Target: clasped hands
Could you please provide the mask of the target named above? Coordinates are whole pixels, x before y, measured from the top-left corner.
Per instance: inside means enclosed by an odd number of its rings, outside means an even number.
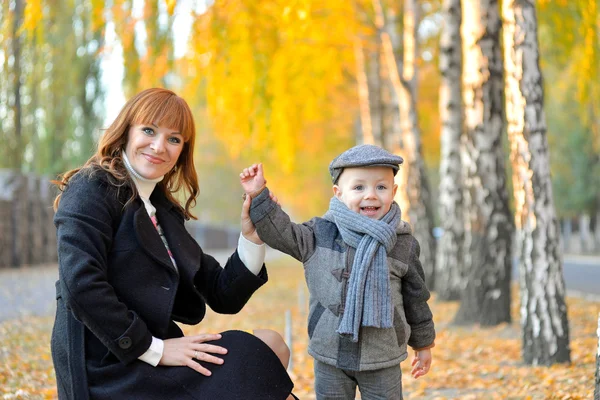
[[[242,208],[241,221],[242,235],[247,239],[256,244],[262,244],[264,243],[257,234],[255,227],[250,218],[249,212],[252,198],[258,195],[266,186],[266,180],[264,176],[262,163],[258,163],[243,169],[239,176],[240,176],[240,182],[245,194]],[[270,197],[273,201],[279,204],[277,197],[271,192]]]

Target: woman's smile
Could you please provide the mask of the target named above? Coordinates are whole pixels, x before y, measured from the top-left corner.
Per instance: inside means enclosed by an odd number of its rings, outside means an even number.
[[[155,157],[149,154],[143,153],[142,154],[150,163],[155,164],[161,164],[165,162],[166,161],[160,158],[156,157]]]
[[[174,129],[158,125],[153,124],[144,124],[132,125],[129,130],[128,139],[126,147],[126,153],[133,169],[144,178],[149,179],[157,179],[167,174],[175,166],[184,146],[184,142],[182,134]]]

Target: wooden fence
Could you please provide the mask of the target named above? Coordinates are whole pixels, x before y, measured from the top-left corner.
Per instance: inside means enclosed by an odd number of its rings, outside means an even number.
[[[50,178],[37,176],[32,174],[23,174],[10,170],[0,170],[0,267],[16,267],[24,265],[33,265],[53,262],[57,260],[56,237],[56,232],[52,221],[53,217],[52,203],[56,193],[54,186],[50,182]]]

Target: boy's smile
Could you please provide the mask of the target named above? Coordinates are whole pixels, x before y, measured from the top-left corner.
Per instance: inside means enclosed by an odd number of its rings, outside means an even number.
[[[397,188],[397,186],[394,182],[394,174],[392,168],[386,167],[375,166],[373,167],[359,167],[345,168],[340,176],[337,184],[333,188],[335,196],[341,201],[351,210],[372,219],[380,219],[389,211],[394,199]]]

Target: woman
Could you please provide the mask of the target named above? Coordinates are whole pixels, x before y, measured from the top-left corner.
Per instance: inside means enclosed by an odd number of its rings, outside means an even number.
[[[198,183],[193,161],[195,130],[192,114],[186,102],[167,89],[148,89],[130,99],[101,138],[96,154],[82,167],[66,172],[57,183],[62,192],[55,201],[59,262],[56,318],[52,336],[52,353],[60,399],[214,399],[291,399],[292,382],[285,371],[290,353],[279,334],[268,330],[255,331],[255,335],[234,331],[185,337],[175,321],[197,325],[204,317],[207,304],[218,313],[237,313],[254,292],[268,280],[264,264],[264,247],[248,217],[249,199],[245,199],[242,216],[242,231],[237,249],[222,268],[214,258],[204,253],[184,228],[184,219],[194,218],[190,211],[198,192]],[[182,203],[173,194],[183,188],[186,196]]]

